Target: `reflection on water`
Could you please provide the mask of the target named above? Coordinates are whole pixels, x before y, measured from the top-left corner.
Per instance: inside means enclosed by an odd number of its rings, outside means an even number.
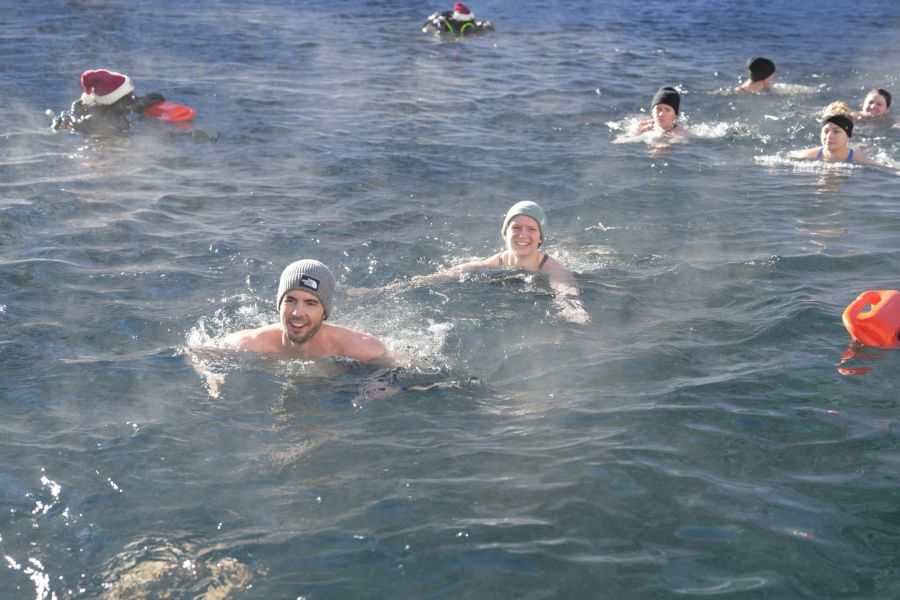
[[[874,0],[842,24],[842,45],[822,45],[820,32],[833,28],[833,14],[776,8],[765,21],[746,3],[649,3],[639,19],[625,2],[492,5],[495,34],[448,44],[418,33],[423,15],[399,5],[256,3],[184,6],[161,0],[152,7],[74,1],[47,11],[12,10],[3,44],[13,57],[0,77],[9,89],[0,122],[0,546],[9,575],[0,579],[0,598],[556,598],[709,596],[791,598],[896,598],[896,375],[900,353],[848,345],[840,311],[863,289],[894,289],[899,268],[896,175],[869,168],[791,160],[789,152],[817,144],[820,107],[880,83],[896,85],[898,47],[887,1]],[[224,335],[277,320],[274,297],[281,268],[300,256],[319,258],[338,276],[333,322],[372,333],[410,361],[395,372],[345,361],[289,361],[219,348]],[[44,109],[65,107],[78,92],[78,73],[97,64],[127,71],[138,84],[198,108],[195,127],[220,135],[215,145],[139,120],[127,139],[91,141],[48,133]],[[541,278],[507,273],[395,291],[387,285],[497,251],[498,225],[513,200],[539,201],[548,212],[547,250],[573,271],[592,322],[578,327],[561,319]],[[612,144],[660,84],[685,89],[684,121],[696,135],[684,144]],[[780,68],[774,94],[717,94],[741,76],[748,52],[743,39],[765,39]],[[861,126],[853,141],[867,154],[892,165],[900,146],[895,129]]]

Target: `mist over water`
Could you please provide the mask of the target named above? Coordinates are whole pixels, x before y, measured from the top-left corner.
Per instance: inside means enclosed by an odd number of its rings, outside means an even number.
[[[793,161],[789,152],[818,145],[818,114],[838,98],[855,107],[875,85],[899,94],[900,11],[893,1],[757,6],[739,2],[561,2],[531,5],[491,0],[469,6],[498,27],[492,35],[453,42],[419,33],[423,19],[441,6],[425,3],[157,2],[152,5],[89,1],[10,5],[0,40],[4,101],[0,121],[0,549],[6,568],[0,598],[597,598],[790,598],[890,598],[898,595],[897,381],[900,353],[850,346],[840,313],[862,290],[898,288],[898,176],[872,168]],[[289,361],[249,356],[214,348],[225,334],[275,320],[274,297],[281,268],[302,256],[325,261],[339,279],[333,321],[375,334],[418,365],[402,393],[381,401],[357,401],[373,370],[344,361]],[[536,200],[548,211],[547,250],[575,273],[591,323],[579,327],[561,319],[541,278],[491,275],[395,292],[385,285],[499,251],[501,219],[511,203]],[[130,74],[140,95],[153,91],[198,110],[193,126],[215,140],[138,118],[127,138],[94,140],[50,132],[45,109],[62,110],[80,95],[79,74],[98,66]],[[663,84],[682,89],[681,121],[697,135],[683,144],[611,143],[635,119],[647,116],[652,95]],[[900,165],[900,129],[859,123],[852,145],[887,165]],[[765,97],[733,94],[748,57],[769,56],[778,64],[776,89]]]

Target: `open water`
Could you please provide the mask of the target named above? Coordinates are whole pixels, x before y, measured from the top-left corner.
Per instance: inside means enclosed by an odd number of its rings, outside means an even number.
[[[470,8],[497,25],[494,35],[454,42],[419,33],[423,18],[441,6],[422,1],[2,2],[0,85],[0,598],[518,599],[807,598],[900,598],[900,423],[897,418],[900,353],[851,346],[840,313],[863,289],[897,289],[900,270],[900,178],[878,169],[793,162],[785,153],[818,144],[818,111],[835,99],[857,105],[872,85],[900,93],[900,6],[894,1],[829,2],[482,0]],[[362,366],[255,359],[207,349],[226,333],[275,319],[273,300],[281,268],[299,257],[319,258],[340,278],[333,320],[375,334],[417,363],[405,391],[382,401],[354,402],[372,373]],[[557,318],[546,290],[536,282],[477,278],[394,293],[382,286],[500,249],[499,222],[509,205],[535,199],[548,210],[548,250],[575,271],[592,322],[579,327]],[[199,110],[193,125],[216,138],[206,142],[166,125],[138,120],[127,139],[94,141],[49,132],[45,109],[61,110],[79,95],[79,74],[101,66],[131,74],[139,93],[156,91]],[[698,136],[665,149],[611,142],[665,83],[683,89],[682,119]],[[729,95],[753,54],[775,59],[779,86],[766,97]],[[890,166],[900,163],[900,128],[858,126],[853,145]]]

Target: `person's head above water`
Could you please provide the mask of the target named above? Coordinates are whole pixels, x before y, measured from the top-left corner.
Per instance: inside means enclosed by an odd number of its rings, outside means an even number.
[[[387,357],[387,351],[383,343],[374,336],[324,321],[330,317],[335,286],[335,280],[330,270],[321,262],[309,258],[290,263],[282,272],[276,297],[279,320],[271,324],[230,334],[223,339],[224,345],[260,353],[308,358],[340,357],[366,361]]]
[[[774,62],[767,58],[761,57],[753,57],[748,60],[747,64],[747,68],[749,72],[751,81],[755,82],[764,80],[771,76],[775,73],[776,69]]]
[[[674,111],[676,115],[679,113],[680,105],[680,94],[674,87],[668,86],[660,88],[655,94],[651,103],[651,109],[659,104],[663,104],[671,107]]]
[[[537,222],[540,234],[540,242],[543,243],[544,239],[544,228],[546,224],[546,218],[543,208],[536,203],[531,201],[522,201],[513,205],[506,213],[501,230],[501,236],[505,239],[506,233],[511,221],[517,216],[524,215],[532,218]]]
[[[852,132],[854,127],[854,123],[852,119],[852,112],[849,105],[843,101],[836,101],[828,105],[824,111],[821,123],[823,131],[829,123],[835,125],[841,129],[846,133],[848,139],[852,137]]]
[[[868,116],[872,117],[883,116],[889,112],[892,98],[890,93],[884,89],[880,88],[873,88],[866,95],[862,103],[862,116]]]
[[[456,21],[472,21],[475,19],[474,15],[468,7],[461,2],[456,2],[453,7],[452,19]]]
[[[292,290],[298,290],[312,294],[321,301],[324,311],[324,319],[328,318],[330,314],[335,287],[335,279],[328,267],[316,260],[308,259],[303,259],[290,264],[282,272],[275,306],[280,310],[285,295]]]
[[[82,102],[88,106],[96,104],[108,106],[114,104],[122,99],[130,96],[134,91],[134,86],[131,78],[126,75],[105,69],[87,70],[81,76],[81,82],[84,91],[81,98]]]

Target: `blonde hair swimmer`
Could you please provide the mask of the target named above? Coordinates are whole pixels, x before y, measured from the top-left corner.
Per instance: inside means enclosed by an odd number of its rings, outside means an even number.
[[[281,274],[276,303],[279,314],[279,322],[258,328],[232,333],[223,340],[225,344],[253,352],[302,358],[341,357],[361,361],[387,358],[387,351],[382,342],[370,334],[358,332],[342,326],[324,322],[331,316],[335,280],[330,270],[323,263],[305,258],[288,265]]]
[[[574,323],[585,323],[591,320],[580,302],[579,293],[574,277],[563,265],[542,249],[546,224],[546,216],[541,206],[531,201],[523,201],[515,204],[507,211],[500,232],[506,246],[504,250],[488,258],[459,265],[430,275],[413,277],[409,283],[414,284],[449,281],[457,278],[464,273],[496,268],[517,269],[545,273],[555,296],[555,303],[562,317]]]
[[[808,159],[829,162],[839,162],[859,164],[881,166],[850,146],[854,124],[850,107],[844,101],[836,101],[827,106],[822,120],[820,134],[821,146],[795,152],[791,154],[791,158]]]

